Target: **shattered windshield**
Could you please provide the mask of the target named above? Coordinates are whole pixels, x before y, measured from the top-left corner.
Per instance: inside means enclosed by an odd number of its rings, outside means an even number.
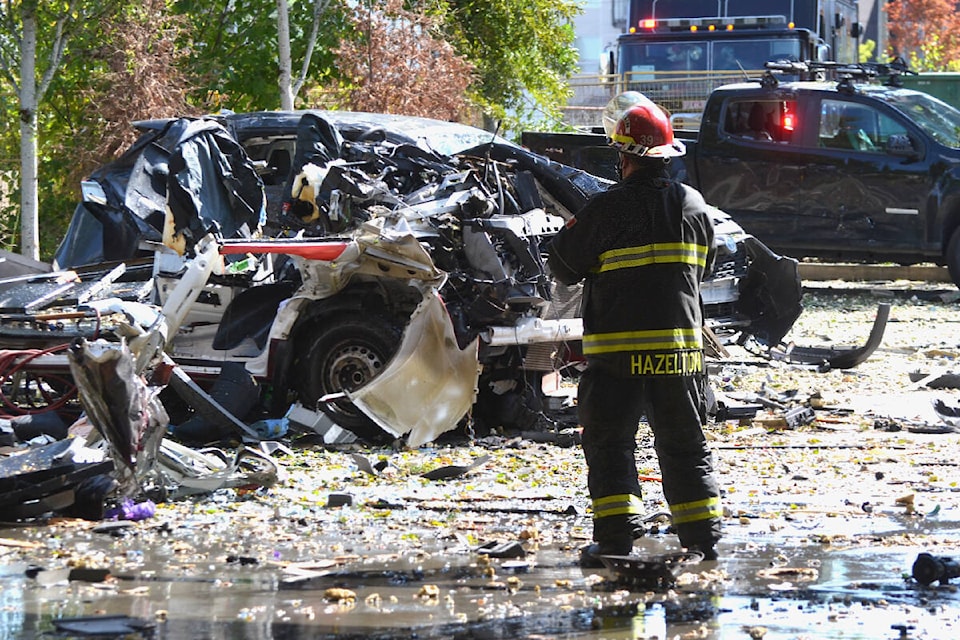
[[[960,111],[953,107],[927,94],[920,92],[902,90],[891,92],[885,97],[886,101],[908,115],[916,124],[922,128],[935,140],[941,144],[956,149],[960,148]]]

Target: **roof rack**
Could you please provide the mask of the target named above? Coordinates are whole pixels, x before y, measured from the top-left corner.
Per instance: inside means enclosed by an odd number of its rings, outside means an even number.
[[[785,60],[769,61],[765,64],[766,70],[759,81],[764,88],[775,88],[779,83],[778,75],[783,74],[798,75],[801,79],[806,80],[834,78],[837,82],[838,91],[852,93],[855,89],[855,81],[870,81],[876,78],[885,78],[887,86],[902,87],[901,74],[917,75],[915,71],[910,70],[905,60],[900,56],[891,61],[884,63],[867,62],[861,63],[842,63],[830,61],[801,61]]]

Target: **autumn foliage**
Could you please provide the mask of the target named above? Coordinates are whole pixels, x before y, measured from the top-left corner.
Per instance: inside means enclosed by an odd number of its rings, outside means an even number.
[[[954,0],[894,0],[886,5],[890,43],[892,56],[903,56],[915,70],[940,71],[960,71],[960,4]]]
[[[324,87],[311,93],[310,100],[315,106],[332,107],[358,111],[378,112],[422,116],[445,120],[461,120],[468,109],[467,89],[472,81],[472,66],[466,59],[456,54],[452,46],[441,38],[438,31],[439,19],[426,13],[405,9],[401,0],[379,0],[359,5],[353,20],[354,37],[343,40],[336,52],[338,69],[343,79],[337,85]]]
[[[129,126],[135,120],[197,115],[197,110],[187,103],[186,96],[191,83],[176,64],[184,53],[175,46],[182,19],[167,13],[165,0],[144,0],[141,4],[102,23],[103,36],[96,48],[87,52],[91,64],[99,66],[103,71],[94,85],[84,90],[88,97],[86,119],[94,133],[81,151],[81,165],[95,166],[117,155],[132,143],[138,133]]]

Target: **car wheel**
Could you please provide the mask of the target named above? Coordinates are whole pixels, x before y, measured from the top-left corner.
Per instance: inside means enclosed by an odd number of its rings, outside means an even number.
[[[954,283],[960,288],[960,226],[953,231],[945,253],[945,258],[949,273]]]
[[[391,437],[346,398],[324,403],[317,402],[324,396],[357,389],[370,381],[382,371],[399,346],[401,331],[388,322],[378,317],[347,316],[328,320],[318,332],[311,336],[306,350],[307,358],[302,390],[304,404],[318,407],[340,426],[351,431],[364,440],[371,442],[385,442]]]

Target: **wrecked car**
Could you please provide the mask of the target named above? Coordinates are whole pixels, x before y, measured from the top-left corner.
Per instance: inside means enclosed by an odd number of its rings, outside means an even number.
[[[56,254],[55,270],[37,280],[0,283],[0,344],[9,349],[47,349],[79,337],[109,335],[109,317],[93,302],[120,299],[162,306],[168,327],[167,354],[194,378],[212,381],[212,394],[237,417],[248,420],[285,415],[294,407],[315,416],[314,430],[341,428],[370,442],[405,435],[416,446],[460,425],[479,430],[530,427],[543,415],[542,377],[579,360],[579,288],[559,287],[546,269],[544,252],[551,237],[590,195],[609,186],[604,179],[554,162],[485,131],[460,124],[394,115],[312,111],[239,114],[137,123],[143,135],[123,156],[95,172],[84,184],[84,197]],[[707,324],[719,340],[753,340],[776,346],[800,313],[800,284],[795,261],[775,254],[716,209],[717,268],[703,290]],[[202,441],[227,434],[169,407],[175,435]],[[28,366],[51,379],[58,366],[54,352]]]

